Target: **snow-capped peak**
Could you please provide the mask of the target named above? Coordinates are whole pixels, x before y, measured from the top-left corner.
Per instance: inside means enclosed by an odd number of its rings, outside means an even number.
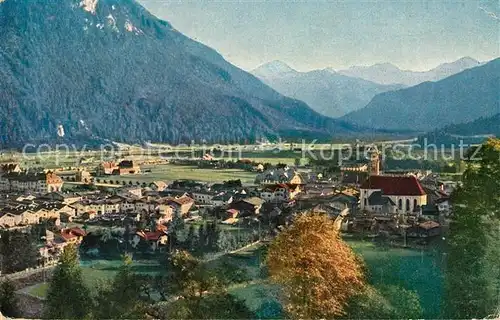
[[[275,60],[262,65],[250,72],[258,77],[269,78],[280,77],[282,76],[296,73],[297,71],[292,68],[285,63],[279,60]]]

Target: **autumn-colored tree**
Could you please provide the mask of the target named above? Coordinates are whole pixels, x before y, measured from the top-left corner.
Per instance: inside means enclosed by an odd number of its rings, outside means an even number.
[[[333,221],[326,216],[312,213],[304,213],[297,216],[291,225],[281,232],[269,247],[267,259],[267,265],[271,279],[282,287],[284,307],[291,317],[305,319],[332,318],[344,314],[344,309],[350,297],[358,293],[364,286],[363,266],[347,244],[341,239]]]

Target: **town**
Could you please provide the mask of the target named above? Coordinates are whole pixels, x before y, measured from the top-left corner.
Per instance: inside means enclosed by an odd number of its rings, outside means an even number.
[[[2,249],[2,275],[8,278],[25,279],[17,284],[18,294],[26,304],[42,304],[50,273],[57,264],[67,245],[79,245],[82,258],[90,264],[103,259],[118,259],[123,253],[134,254],[134,259],[154,261],[176,248],[183,248],[202,256],[211,255],[215,257],[242,251],[252,252],[269,242],[300,213],[307,212],[323,215],[334,221],[337,229],[346,240],[412,250],[431,250],[442,238],[449,224],[452,207],[450,195],[459,183],[430,170],[383,170],[384,158],[375,144],[361,147],[367,150],[365,159],[343,161],[340,165],[332,160],[313,165],[291,158],[290,164],[261,162],[248,159],[227,160],[204,154],[198,158],[141,160],[121,159],[115,161],[89,162],[68,168],[23,168],[19,162],[6,162],[0,165],[0,223],[3,238],[19,241],[25,236],[31,248],[23,248],[22,254],[14,259],[10,254],[16,250]],[[236,179],[219,182],[211,182],[181,179],[170,181],[159,180],[151,171],[166,165],[181,169],[187,165],[211,170],[215,176],[220,167],[243,168],[254,181]],[[37,316],[37,308],[30,307],[24,316]],[[30,261],[13,261],[22,259],[31,249]],[[199,242],[202,237],[206,238],[204,243]]]

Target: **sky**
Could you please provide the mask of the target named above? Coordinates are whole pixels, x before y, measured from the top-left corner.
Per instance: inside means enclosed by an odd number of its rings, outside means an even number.
[[[500,36],[500,14],[499,1],[453,1],[445,0],[423,1],[414,0],[400,1],[381,0],[363,1],[278,0],[260,1],[228,0],[224,1],[204,0],[175,1],[171,0],[139,0],[147,9],[160,18],[166,20],[182,33],[217,50],[228,61],[245,70],[250,70],[271,60],[280,60],[301,71],[331,67],[338,70],[354,65],[371,65],[377,63],[390,62],[403,69],[421,71],[430,69],[444,62],[450,62],[465,56],[469,56],[482,61],[490,60],[499,56]]]

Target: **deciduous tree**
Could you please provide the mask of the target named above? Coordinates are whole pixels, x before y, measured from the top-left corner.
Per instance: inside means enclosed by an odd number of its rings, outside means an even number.
[[[280,233],[270,246],[267,259],[267,265],[271,279],[281,286],[282,290],[285,310],[294,318],[314,319],[319,318],[332,318],[344,314],[344,309],[350,297],[362,290],[364,283],[362,267],[360,262],[350,248],[342,240],[332,221],[327,216],[309,213],[297,215],[291,225]]]

